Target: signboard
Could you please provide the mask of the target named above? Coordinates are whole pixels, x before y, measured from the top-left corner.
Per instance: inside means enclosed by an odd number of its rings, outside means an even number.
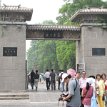
[[[98,56],[105,56],[105,48],[92,48],[92,55],[95,56],[93,55]]]
[[[3,47],[3,56],[17,56],[17,47]]]
[[[63,38],[63,32],[61,31],[45,31],[44,34],[44,38]]]

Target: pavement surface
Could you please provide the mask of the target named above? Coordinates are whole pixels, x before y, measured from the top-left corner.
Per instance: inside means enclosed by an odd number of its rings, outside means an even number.
[[[24,93],[29,95],[29,99],[15,100],[0,100],[0,107],[66,107],[65,104],[66,106],[65,102],[62,102],[62,101],[58,103],[58,99],[61,93],[59,90],[54,90],[56,91],[48,90],[47,92],[45,82],[42,82],[38,84],[38,90],[36,91],[34,86],[34,90],[32,90],[29,83],[28,88],[28,90],[24,92],[16,92],[16,94],[19,93]],[[11,94],[14,92],[5,92],[5,94]],[[2,94],[4,94],[3,91]]]

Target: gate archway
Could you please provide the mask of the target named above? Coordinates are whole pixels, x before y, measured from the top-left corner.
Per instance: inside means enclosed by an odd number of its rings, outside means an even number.
[[[30,20],[33,12],[33,9],[25,8],[18,6],[1,6],[0,9],[0,73],[1,71],[0,80],[0,91],[13,90],[24,90],[26,86],[25,84],[26,78],[26,60],[25,53],[26,39],[31,39],[36,40],[43,39],[47,40],[52,39],[57,40],[75,40],[76,42],[76,62],[78,70],[86,70],[88,75],[89,74],[95,74],[102,71],[105,72],[107,71],[107,65],[106,67],[107,59],[106,51],[107,49],[107,27],[105,23],[106,21],[107,13],[107,9],[103,9],[95,8],[79,10],[79,11],[75,13],[71,20],[75,22],[79,22],[80,26],[77,27],[73,26],[62,26],[56,25],[52,26],[44,25],[29,25],[25,22]]]

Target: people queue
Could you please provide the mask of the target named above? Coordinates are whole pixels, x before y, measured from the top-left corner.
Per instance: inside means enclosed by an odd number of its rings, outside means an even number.
[[[80,72],[76,72],[75,78],[74,76],[73,78],[71,74],[71,78],[67,73],[63,73],[62,75],[61,82],[62,86],[60,87],[62,92],[67,91],[68,91],[68,96],[63,96],[62,101],[66,101],[67,103],[66,102],[66,107],[106,107],[107,101],[107,83],[106,74],[102,73],[104,74],[98,74],[95,76],[91,75],[88,77],[86,77],[86,71],[82,71],[80,74]],[[70,99],[70,101],[69,102],[66,100]],[[65,89],[64,87],[65,85]],[[66,88],[67,87],[69,88]],[[66,90],[67,89],[69,90]]]

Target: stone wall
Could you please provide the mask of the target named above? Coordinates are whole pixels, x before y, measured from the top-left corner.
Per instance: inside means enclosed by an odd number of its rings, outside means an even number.
[[[101,24],[97,25],[99,24],[95,25],[97,24],[83,24],[81,27],[81,45],[79,46],[83,46],[82,49],[83,52],[82,53],[84,57],[85,68],[87,72],[88,75],[92,75],[92,74],[96,75],[98,73],[103,74],[101,73],[106,73],[107,71],[107,28],[105,27]],[[92,48],[105,48],[105,55],[92,55]]]
[[[10,23],[3,22],[5,23],[0,23],[0,91],[19,90],[24,90],[25,88],[26,73],[25,70],[25,51],[26,47],[24,46],[26,46],[25,41],[26,43],[26,28],[25,23],[22,23],[21,25],[14,22],[15,23],[10,22]],[[17,56],[3,56],[3,47],[17,47]]]

